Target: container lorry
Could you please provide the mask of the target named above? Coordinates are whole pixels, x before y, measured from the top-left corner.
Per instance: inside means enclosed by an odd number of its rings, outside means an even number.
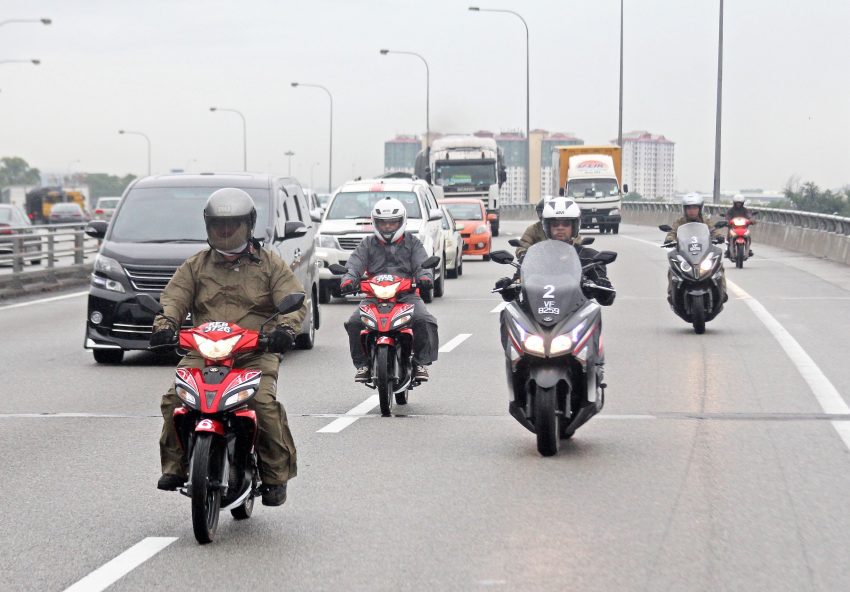
[[[493,138],[470,136],[446,136],[432,141],[429,150],[420,151],[416,158],[415,174],[434,186],[442,188],[443,197],[475,197],[484,201],[493,237],[499,234],[499,189],[507,178],[503,151]]]
[[[558,180],[559,194],[574,199],[582,211],[581,228],[598,228],[601,233],[618,233],[621,219],[621,203],[623,195],[628,192],[627,186],[622,184],[621,148],[617,146],[591,146],[582,145],[554,147],[552,152],[553,166],[553,178]]]

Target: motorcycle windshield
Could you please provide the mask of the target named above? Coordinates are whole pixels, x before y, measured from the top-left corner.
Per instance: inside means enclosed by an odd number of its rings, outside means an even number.
[[[587,302],[581,290],[582,266],[574,247],[561,241],[547,240],[532,245],[526,253],[521,266],[521,281],[524,294],[524,304],[538,323],[547,326],[554,325],[571,314]]]
[[[709,227],[705,223],[694,222],[681,225],[677,231],[678,252],[693,266],[698,265],[703,258],[710,252],[711,242]]]

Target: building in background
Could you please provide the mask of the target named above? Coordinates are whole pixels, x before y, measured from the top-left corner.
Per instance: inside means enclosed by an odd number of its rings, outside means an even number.
[[[639,194],[646,199],[658,199],[669,200],[674,198],[674,143],[661,135],[654,136],[646,131],[634,131],[623,135],[622,157],[623,183],[628,184],[630,192]],[[611,142],[616,144],[616,139]]]
[[[527,155],[525,137],[520,130],[508,130],[494,136],[497,143],[504,153],[507,179],[500,189],[500,200],[502,205],[519,204],[526,202],[526,161]]]
[[[416,156],[422,147],[422,142],[418,136],[410,135],[399,135],[392,140],[385,142],[384,173],[397,172],[405,172],[413,175]]]

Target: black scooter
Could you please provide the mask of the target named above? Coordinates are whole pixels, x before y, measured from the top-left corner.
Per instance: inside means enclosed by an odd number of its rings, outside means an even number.
[[[551,456],[558,452],[560,439],[569,439],[577,429],[602,409],[604,402],[604,353],[601,348],[601,306],[585,297],[582,287],[614,291],[583,279],[583,272],[593,267],[613,262],[618,254],[608,251],[598,253],[592,262],[583,267],[574,247],[560,241],[548,240],[532,245],[527,251],[521,265],[515,263],[513,255],[505,251],[491,252],[491,260],[501,264],[510,264],[519,269],[519,281],[497,289],[508,303],[500,315],[502,342],[506,358],[506,372],[511,394],[508,411],[518,421],[537,436],[537,448],[542,456]]]

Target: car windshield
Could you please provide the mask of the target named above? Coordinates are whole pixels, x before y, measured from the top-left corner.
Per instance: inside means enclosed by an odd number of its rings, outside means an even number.
[[[110,240],[121,242],[148,242],[193,241],[206,242],[207,236],[203,216],[203,210],[209,195],[221,187],[160,187],[158,188],[134,188],[127,195],[121,209],[113,220]],[[270,198],[268,189],[254,188],[242,188],[253,198],[257,214],[257,221],[255,227],[255,235],[268,225],[268,206]]]
[[[567,188],[567,193],[569,197],[575,198],[594,197],[598,198],[616,195],[620,192],[618,186],[616,179],[574,179],[568,181]]]
[[[420,218],[421,214],[417,197],[414,192],[389,191],[369,192],[365,191],[361,192],[339,192],[335,197],[324,219],[345,219],[370,218],[372,209],[377,202],[385,198],[393,198],[401,201],[407,212],[408,218]]]
[[[442,206],[449,211],[455,220],[483,220],[482,208],[479,204],[469,203],[443,203]]]
[[[478,189],[485,189],[497,182],[495,161],[471,163],[442,161],[436,162],[435,184],[442,186],[450,190],[463,187],[472,187]]]
[[[107,209],[115,209],[120,199],[121,198],[102,198],[98,200],[96,208]]]

